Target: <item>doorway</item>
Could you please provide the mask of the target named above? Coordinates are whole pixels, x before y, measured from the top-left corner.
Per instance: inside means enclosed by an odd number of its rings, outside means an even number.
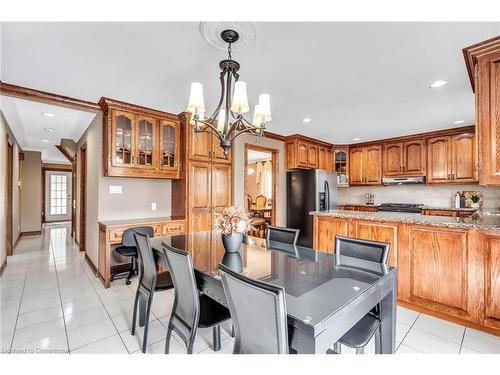
[[[71,194],[72,190],[72,180],[70,171],[45,170],[45,193],[44,191],[45,198],[44,212],[45,212],[44,218],[45,222],[54,222],[71,221],[71,206],[72,198]]]
[[[275,225],[276,220],[278,168],[279,150],[251,144],[245,144],[245,205],[247,210],[253,215],[255,230],[251,235],[264,238],[267,225]]]
[[[6,170],[6,197],[5,195],[6,203],[6,213],[5,211],[6,219],[6,255],[8,256],[12,255],[13,251],[13,226],[12,222],[13,212],[13,154],[14,150],[12,141],[7,137],[7,147]]]
[[[86,225],[86,206],[87,166],[87,147],[86,143],[80,147],[80,204],[79,227],[79,251],[85,251]]]

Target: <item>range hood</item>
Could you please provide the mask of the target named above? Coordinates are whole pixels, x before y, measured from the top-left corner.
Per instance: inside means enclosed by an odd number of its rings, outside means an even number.
[[[389,186],[396,185],[405,185],[424,184],[425,182],[425,178],[424,176],[420,176],[418,177],[384,177],[382,180],[383,185]]]

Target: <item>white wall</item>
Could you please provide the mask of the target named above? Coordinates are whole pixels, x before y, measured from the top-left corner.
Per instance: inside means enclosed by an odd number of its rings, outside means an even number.
[[[41,232],[41,227],[42,180],[41,171],[42,164],[41,152],[33,151],[25,151],[24,154],[23,170],[20,205],[21,205],[21,232]]]
[[[237,206],[245,206],[245,155],[245,143],[259,145],[269,148],[277,149],[279,153],[278,168],[278,185],[276,197],[277,198],[276,207],[277,216],[276,221],[276,225],[282,226],[286,226],[286,180],[285,157],[285,146],[284,142],[268,138],[261,138],[260,141],[254,135],[240,135],[235,141],[233,145],[233,203]]]
[[[339,203],[366,203],[365,196],[366,192],[375,194],[375,204],[386,203],[418,203],[435,206],[443,206],[447,207],[452,206],[452,200],[457,191],[480,191],[483,195],[483,207],[496,208],[500,207],[500,188],[489,188],[473,184],[468,184],[464,185],[415,185],[393,186],[366,186],[342,188],[338,188],[339,196]]]

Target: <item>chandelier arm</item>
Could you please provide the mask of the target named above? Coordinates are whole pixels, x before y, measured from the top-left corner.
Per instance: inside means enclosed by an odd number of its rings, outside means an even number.
[[[225,91],[225,83],[224,78],[226,71],[226,69],[225,69],[221,71],[220,76],[221,90],[221,94],[218,105],[210,117],[211,120],[214,120],[218,115],[220,110],[223,103]]]
[[[225,99],[225,113],[224,126],[223,133],[227,135],[228,133],[229,135],[229,116],[231,104],[231,98],[230,100],[231,90],[231,78],[232,70],[230,67],[227,72],[226,84]]]
[[[244,133],[251,132],[255,129],[251,129],[247,128],[237,132],[234,136],[230,138],[231,143],[235,138]],[[260,134],[254,134],[258,136],[261,134],[259,133]]]
[[[218,137],[220,141],[223,141],[224,139],[220,134],[220,133],[214,126],[209,123],[205,121],[200,120],[196,120],[197,122],[201,122],[202,123],[213,130],[213,132],[211,131],[205,130],[206,128],[202,130],[197,131],[197,132],[201,132],[214,133]]]

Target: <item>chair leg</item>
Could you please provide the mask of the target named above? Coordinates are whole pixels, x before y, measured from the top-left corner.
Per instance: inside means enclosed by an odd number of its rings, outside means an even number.
[[[136,274],[137,266],[137,260],[135,257],[131,257],[131,269],[129,273],[126,278],[126,282],[125,280],[126,285],[130,285],[131,283],[131,278]]]
[[[334,350],[337,354],[341,354],[341,344],[338,342],[337,341],[334,345]]]
[[[213,349],[215,352],[220,351],[221,347],[221,340],[220,325],[217,325],[213,327]]]
[[[187,354],[191,354],[193,353],[193,349],[195,338],[195,336],[192,336],[189,341],[188,345],[187,346]]]
[[[139,293],[136,293],[133,310],[133,317],[131,331],[131,335],[135,335],[135,330],[136,326],[138,303],[139,297],[140,299]]]
[[[167,331],[165,347],[165,354],[169,354],[169,346],[171,338],[172,333],[172,329],[170,327],[170,323],[167,330]]]
[[[235,333],[234,324],[232,324],[231,329],[231,331],[230,336],[234,338],[235,337]]]
[[[145,353],[146,351],[148,334],[149,320],[150,312],[152,303],[152,299],[151,297],[147,303],[147,307],[146,310],[145,319],[144,336],[143,341],[142,352]]]
[[[360,347],[362,348],[356,348],[356,354],[364,354],[364,347]]]
[[[375,333],[375,352],[376,354],[380,354],[381,352],[381,328],[379,325],[379,327]]]

